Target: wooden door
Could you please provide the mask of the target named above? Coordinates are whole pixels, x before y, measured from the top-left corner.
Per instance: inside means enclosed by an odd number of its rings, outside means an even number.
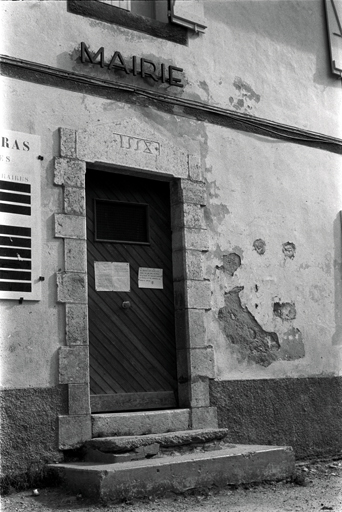
[[[169,183],[165,182],[94,170],[89,170],[86,175],[89,325],[90,361],[90,383],[92,412],[154,409],[176,407],[176,364],[170,214],[170,202]],[[143,278],[152,268],[154,273],[162,273],[162,285],[159,275],[156,282],[143,282]],[[126,289],[129,280],[130,292]]]

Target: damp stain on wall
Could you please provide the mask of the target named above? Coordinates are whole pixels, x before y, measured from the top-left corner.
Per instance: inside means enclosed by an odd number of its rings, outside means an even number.
[[[219,233],[219,228],[222,224],[226,216],[230,214],[230,210],[227,206],[223,204],[217,205],[211,205],[210,209],[208,208],[205,209],[204,214],[208,229],[210,228],[211,232]]]
[[[305,350],[301,332],[296,328],[292,326],[279,337],[277,333],[264,330],[246,306],[242,306],[241,300],[239,294],[245,287],[239,286],[225,293],[224,300],[224,306],[218,312],[219,323],[227,341],[238,353],[240,362],[243,361],[252,362],[267,367],[277,360],[293,360],[301,358],[305,356]],[[288,303],[274,303],[274,314],[284,320],[290,321],[295,318],[296,312],[294,304]]]
[[[208,84],[204,81],[200,81],[199,84],[198,84],[201,89],[205,92],[207,101],[209,100],[210,96],[210,90]]]
[[[252,113],[253,109],[257,103],[259,103],[261,98],[259,94],[257,94],[247,82],[243,81],[240,77],[236,77],[233,83],[233,85],[236,90],[235,96],[229,96],[229,102],[234,109],[246,113]]]

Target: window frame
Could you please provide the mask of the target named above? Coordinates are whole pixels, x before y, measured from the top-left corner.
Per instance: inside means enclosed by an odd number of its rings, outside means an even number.
[[[131,9],[131,0],[97,0],[103,3],[108,3],[106,4],[112,5],[114,5],[110,3],[113,2],[119,2],[121,1],[125,3],[127,5],[117,5],[117,7],[119,7],[128,11],[132,10]]]

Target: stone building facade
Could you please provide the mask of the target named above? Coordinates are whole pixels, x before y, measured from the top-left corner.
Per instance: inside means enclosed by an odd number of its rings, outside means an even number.
[[[7,477],[38,473],[46,462],[62,460],[64,451],[76,448],[91,437],[91,413],[166,408],[190,408],[192,428],[229,427],[232,442],[293,445],[298,457],[324,455],[341,450],[342,251],[341,66],[337,57],[340,1],[248,1],[164,0],[165,13],[146,1],[146,12],[137,10],[136,0],[2,1],[1,86],[3,99],[1,145],[1,311],[3,470]],[[121,208],[120,226],[110,226],[114,209]],[[132,220],[141,227],[137,240],[130,234]],[[165,228],[158,223],[164,215],[168,219]]]

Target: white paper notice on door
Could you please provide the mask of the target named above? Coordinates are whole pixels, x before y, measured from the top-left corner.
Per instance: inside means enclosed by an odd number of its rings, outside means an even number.
[[[138,288],[144,288],[163,289],[163,269],[155,268],[150,268],[140,267],[138,275]]]
[[[96,291],[119,291],[130,292],[130,265],[126,262],[98,262],[94,261],[95,277],[95,287]]]

